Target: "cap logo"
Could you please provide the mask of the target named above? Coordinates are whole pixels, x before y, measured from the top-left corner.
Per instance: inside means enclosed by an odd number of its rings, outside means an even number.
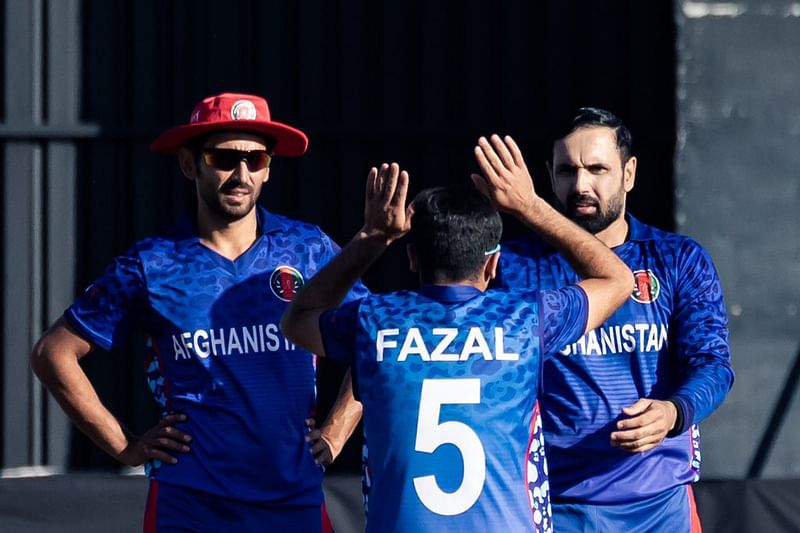
[[[291,302],[304,284],[304,280],[300,272],[291,266],[284,265],[276,268],[270,276],[270,289],[276,297],[285,302]]]
[[[248,100],[238,100],[232,105],[231,112],[231,116],[233,120],[255,120],[257,117],[256,109],[253,103]]]
[[[632,299],[638,303],[649,304],[655,301],[660,296],[660,283],[652,271],[648,270],[638,270],[633,272],[634,278],[634,287],[631,296]]]

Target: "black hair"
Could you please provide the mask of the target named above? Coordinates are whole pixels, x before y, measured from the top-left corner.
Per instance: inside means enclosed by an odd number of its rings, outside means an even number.
[[[422,283],[462,282],[478,279],[487,258],[485,253],[495,248],[500,239],[502,231],[502,221],[497,211],[483,195],[470,185],[455,185],[426,189],[420,192],[414,200],[414,211],[411,230],[411,242],[415,247]]]
[[[570,120],[559,127],[554,138],[554,142],[565,137],[578,129],[589,127],[607,127],[615,131],[616,143],[623,166],[632,155],[632,145],[633,141],[631,133],[619,117],[608,111],[603,109],[592,107],[583,107],[578,109]]]

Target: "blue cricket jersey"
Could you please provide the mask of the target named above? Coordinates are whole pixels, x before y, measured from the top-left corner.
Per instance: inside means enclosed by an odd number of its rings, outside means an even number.
[[[563,344],[559,354],[545,363],[543,373],[544,390],[541,401],[553,500],[595,504],[622,503],[640,500],[699,479],[700,458],[698,423],[722,403],[734,378],[729,355],[727,318],[720,283],[712,261],[704,249],[692,239],[647,226],[628,215],[629,232],[627,240],[613,250],[634,272],[635,284],[632,296],[606,323],[575,341]],[[608,443],[622,409],[642,397],[677,401],[684,416],[679,436],[666,438],[656,449],[636,455],[613,447]],[[579,277],[558,253],[533,235],[527,238],[505,244],[500,261],[500,286],[514,288],[549,289],[575,283]]]
[[[77,333],[104,351],[119,346],[130,333],[143,332],[147,349],[146,373],[153,395],[165,413],[178,412],[188,415],[188,420],[177,427],[193,436],[190,453],[177,454],[179,462],[174,465],[153,461],[146,468],[151,478],[226,498],[275,505],[316,505],[322,503],[321,468],[315,465],[304,438],[307,431],[304,421],[315,407],[315,368],[312,354],[300,350],[281,335],[278,325],[286,306],[303,284],[338,252],[338,246],[317,227],[272,214],[258,206],[259,239],[233,262],[202,245],[188,217],[167,236],[144,239],[115,261],[63,315]],[[359,283],[348,297],[362,297],[368,292]]]
[[[577,339],[586,328],[587,300],[582,288],[571,287],[553,291],[493,290],[483,293],[469,286],[426,286],[419,292],[406,291],[374,296],[325,312],[319,321],[327,356],[352,365],[355,390],[364,406],[364,433],[369,446],[369,511],[366,530],[378,532],[395,531],[551,531],[549,492],[540,436],[535,434],[538,421],[536,396],[529,393],[540,386],[542,360],[561,346]]]

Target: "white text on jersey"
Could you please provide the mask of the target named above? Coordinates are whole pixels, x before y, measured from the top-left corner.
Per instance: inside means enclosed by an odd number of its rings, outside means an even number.
[[[574,343],[567,346],[558,353],[566,356],[573,355],[611,355],[636,352],[656,352],[661,350],[667,342],[667,324],[662,324],[639,323],[641,324],[628,324],[599,328],[588,332]]]
[[[193,353],[203,360],[211,355],[217,356],[268,352],[276,352],[282,350],[294,350],[296,346],[281,335],[277,324],[269,323],[236,328],[199,329],[193,332],[183,332],[180,336],[176,335],[172,336],[174,354],[176,360],[181,359],[189,359]]]
[[[432,362],[441,361],[448,362],[465,361],[475,354],[486,360],[513,361],[519,360],[519,353],[505,352],[504,345],[503,330],[500,326],[494,328],[493,351],[490,347],[481,329],[477,327],[471,327],[468,331],[462,346],[458,347],[453,341],[459,336],[460,330],[456,328],[433,328],[427,344],[418,328],[411,328],[407,331],[401,333],[400,329],[384,329],[378,330],[376,340],[376,358],[378,362],[383,361],[385,352],[390,349],[396,349],[402,339],[402,345],[396,356],[397,362],[405,362],[409,356],[416,356],[422,361]]]

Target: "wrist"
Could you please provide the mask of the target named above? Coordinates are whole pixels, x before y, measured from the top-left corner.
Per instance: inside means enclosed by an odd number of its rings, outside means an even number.
[[[666,401],[673,406],[675,410],[675,417],[674,422],[671,428],[667,433],[666,437],[674,437],[679,435],[682,433],[684,416],[680,402],[673,399],[670,399]]]
[[[360,242],[362,246],[367,247],[371,250],[383,251],[386,248],[396,239],[385,232],[379,230],[363,228],[358,231],[353,240]]]
[[[331,436],[321,432],[320,435],[320,439],[326,443],[330,451],[332,460],[336,459],[341,451],[343,447],[343,443],[339,443],[333,438]]]
[[[114,436],[108,441],[106,451],[113,457],[118,460],[127,455],[138,440],[138,436],[136,435],[123,425],[120,425],[121,433]]]
[[[531,224],[539,220],[545,210],[550,207],[540,196],[534,196],[528,201],[521,205],[519,209],[512,213],[517,219],[524,223]]]

